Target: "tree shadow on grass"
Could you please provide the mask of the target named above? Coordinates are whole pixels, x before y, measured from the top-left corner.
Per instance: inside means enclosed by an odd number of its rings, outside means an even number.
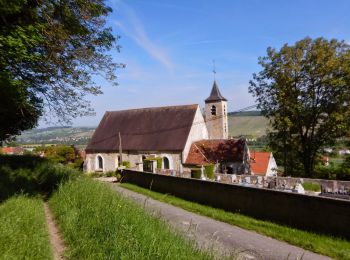
[[[27,155],[20,156],[10,155],[0,155],[0,202],[1,202],[14,195],[19,193],[34,196],[41,195],[47,198],[59,185],[59,184],[81,175],[79,171],[74,170],[59,164],[54,163],[44,158]]]

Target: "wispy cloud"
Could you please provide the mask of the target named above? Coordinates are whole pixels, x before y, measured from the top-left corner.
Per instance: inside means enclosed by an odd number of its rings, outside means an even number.
[[[174,65],[169,56],[169,55],[165,49],[153,42],[147,34],[141,22],[133,9],[121,1],[118,1],[117,3],[119,11],[124,13],[126,19],[122,21],[124,22],[119,21],[115,21],[115,25],[119,27],[126,35],[132,39],[153,58],[165,66],[168,70],[173,71]]]

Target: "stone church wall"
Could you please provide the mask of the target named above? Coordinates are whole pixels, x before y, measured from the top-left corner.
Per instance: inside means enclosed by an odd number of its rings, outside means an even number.
[[[127,153],[122,153],[122,161],[129,161],[131,169],[142,171],[143,169],[142,158],[143,156],[148,157],[152,156],[159,157],[164,157],[168,158],[171,170],[175,170],[180,171],[181,167],[181,153],[171,152],[138,152],[140,153],[132,152]],[[89,173],[94,172],[103,172],[114,171],[118,168],[119,153],[96,153],[94,154],[87,154],[86,159],[84,163],[84,171]],[[102,157],[103,163],[103,167],[101,170],[98,166],[98,156]]]

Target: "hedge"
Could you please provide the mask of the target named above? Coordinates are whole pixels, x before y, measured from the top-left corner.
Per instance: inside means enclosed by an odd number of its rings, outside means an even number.
[[[201,179],[201,168],[192,168],[191,171],[191,178],[200,179]]]
[[[205,169],[205,174],[208,179],[212,179],[212,181],[215,177],[214,172],[215,165],[213,164],[206,164],[208,165],[203,165]]]

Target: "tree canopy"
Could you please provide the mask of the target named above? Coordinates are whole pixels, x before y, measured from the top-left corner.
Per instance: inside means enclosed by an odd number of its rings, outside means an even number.
[[[73,118],[89,114],[93,111],[85,98],[87,94],[101,94],[100,87],[93,80],[93,76],[102,76],[116,85],[116,69],[124,66],[113,61],[108,51],[114,48],[119,51],[120,47],[117,43],[118,37],[113,36],[110,28],[106,26],[106,18],[112,10],[102,0],[0,0],[0,85],[1,89],[0,120],[5,123],[0,125],[0,141],[36,125],[39,117],[46,111],[61,122],[68,122]]]
[[[263,67],[259,73],[253,74],[253,78],[250,82],[249,90],[256,99],[258,106],[266,117],[270,119],[273,130],[270,134],[270,144],[273,149],[283,160],[286,173],[292,175],[297,174],[312,177],[318,154],[321,148],[328,145],[332,145],[337,138],[345,136],[349,133],[350,115],[349,105],[350,101],[350,46],[343,41],[320,38],[314,39],[306,38],[291,45],[286,44],[278,51],[270,47],[267,50],[267,56],[259,58],[259,64]]]

